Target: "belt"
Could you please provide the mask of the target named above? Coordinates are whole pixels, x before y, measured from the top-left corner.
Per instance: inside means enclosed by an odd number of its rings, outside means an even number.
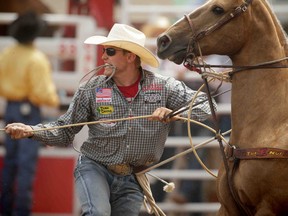
[[[136,173],[141,171],[147,168],[147,166],[140,166],[136,167],[128,164],[117,164],[113,165],[109,165],[105,167],[111,172],[115,174],[124,176],[129,175],[133,174],[131,173]]]
[[[131,165],[127,164],[116,164],[114,165],[109,165],[108,164],[107,169],[110,171],[115,174],[120,175],[126,176],[127,175],[131,175],[133,172],[133,167]]]

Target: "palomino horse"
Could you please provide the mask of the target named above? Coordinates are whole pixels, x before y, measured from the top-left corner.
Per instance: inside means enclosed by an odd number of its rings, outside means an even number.
[[[217,195],[221,205],[218,215],[236,216],[249,215],[263,216],[280,215],[288,215],[288,130],[288,77],[287,60],[288,52],[287,37],[272,10],[267,0],[210,0],[187,16],[178,21],[157,38],[158,56],[163,59],[168,59],[178,64],[188,60],[192,62],[195,56],[215,54],[228,55],[232,60],[234,68],[230,74],[232,82],[231,114],[232,124],[232,133],[230,137],[230,144],[225,147],[225,155],[217,176]]]

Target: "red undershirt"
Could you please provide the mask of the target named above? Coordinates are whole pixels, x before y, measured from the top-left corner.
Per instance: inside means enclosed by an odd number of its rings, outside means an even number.
[[[141,77],[141,75],[139,75],[139,76],[135,83],[129,86],[118,86],[119,89],[124,96],[127,100],[129,102],[133,101],[132,100],[136,95],[138,91],[138,87]]]

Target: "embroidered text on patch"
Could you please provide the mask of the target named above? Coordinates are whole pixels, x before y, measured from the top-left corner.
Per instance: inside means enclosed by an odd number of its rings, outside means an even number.
[[[144,102],[147,103],[153,104],[154,103],[160,103],[161,101],[161,95],[160,93],[156,93],[153,92],[149,93],[145,93],[144,96]]]
[[[142,89],[143,92],[148,91],[161,91],[163,89],[163,85],[161,84],[151,84],[147,86],[143,86]]]
[[[114,107],[112,106],[99,106],[98,108],[97,106],[97,111],[101,114],[103,115],[108,114],[112,114],[114,111]]]

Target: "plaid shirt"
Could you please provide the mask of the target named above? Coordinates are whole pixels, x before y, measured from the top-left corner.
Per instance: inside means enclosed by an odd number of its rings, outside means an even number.
[[[166,77],[144,70],[142,78],[139,84],[139,91],[130,104],[121,93],[117,87],[113,80],[105,81],[106,77],[102,75],[95,77],[77,90],[67,112],[56,121],[45,125],[41,124],[33,127],[35,129],[39,128],[65,125],[74,123],[114,119],[136,116],[151,115],[158,107],[166,107],[172,110],[192,99],[196,92],[187,87],[183,82],[178,81],[173,78]],[[89,135],[80,148],[82,154],[104,165],[120,164],[127,163],[136,166],[151,164],[159,161],[164,149],[164,145],[168,135],[170,124],[156,121],[150,121],[146,119],[138,119],[107,123],[101,123],[88,125],[89,129]],[[66,146],[72,143],[75,135],[81,130],[82,126],[73,127],[51,130],[37,132],[32,138],[49,145],[60,146]],[[192,118],[201,121],[205,120],[211,114],[208,102],[204,102],[193,109]],[[205,93],[197,97],[197,101],[201,101],[206,99]]]

